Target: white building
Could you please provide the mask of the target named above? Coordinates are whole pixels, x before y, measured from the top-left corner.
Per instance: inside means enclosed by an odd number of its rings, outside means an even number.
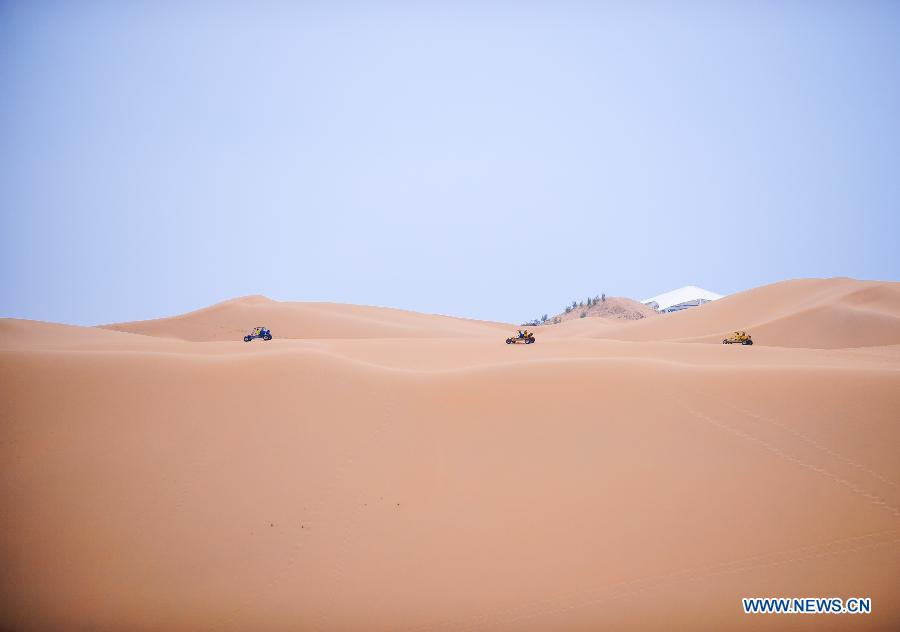
[[[724,296],[696,286],[686,286],[681,288],[674,290],[643,300],[642,303],[661,312],[673,312],[701,305],[721,298]]]

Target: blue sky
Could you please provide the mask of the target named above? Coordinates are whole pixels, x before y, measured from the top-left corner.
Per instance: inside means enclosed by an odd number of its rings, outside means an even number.
[[[0,204],[3,214],[0,315],[87,324],[173,315],[243,294],[264,294],[277,299],[339,301],[519,322],[597,293],[643,298],[690,283],[725,294],[788,278],[822,275],[900,280],[900,4],[892,2],[614,3],[333,3],[1,2],[0,9]]]

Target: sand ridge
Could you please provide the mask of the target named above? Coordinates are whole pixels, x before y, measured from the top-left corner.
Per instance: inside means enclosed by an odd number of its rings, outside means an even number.
[[[250,296],[224,302],[180,316],[147,321],[106,325],[108,329],[157,337],[172,338],[198,342],[236,340],[254,326],[267,326],[280,338],[305,339],[328,338],[398,338],[490,336],[509,328],[507,324],[470,320],[438,315],[423,314],[390,308],[326,303],[279,302],[260,296]]]

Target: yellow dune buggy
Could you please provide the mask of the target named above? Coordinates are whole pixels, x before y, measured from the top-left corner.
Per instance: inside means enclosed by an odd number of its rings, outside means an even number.
[[[735,331],[732,335],[727,338],[723,339],[722,344],[731,344],[752,345],[753,343],[752,339],[750,335],[743,331]]]

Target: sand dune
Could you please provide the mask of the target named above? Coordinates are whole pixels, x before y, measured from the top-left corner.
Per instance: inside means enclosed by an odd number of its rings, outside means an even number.
[[[279,302],[260,296],[249,296],[225,302],[180,316],[155,320],[107,325],[108,329],[159,337],[166,337],[192,341],[220,341],[240,339],[247,330],[256,326],[267,326],[280,338],[303,339],[332,338],[399,338],[496,336],[498,329],[507,330],[509,325],[434,315],[430,315],[388,308],[326,303]]]
[[[850,279],[804,279],[778,283],[735,294],[706,305],[699,309],[692,309],[638,322],[621,325],[615,330],[603,328],[592,335],[623,340],[683,340],[718,343],[734,329],[750,331],[756,344],[788,347],[843,348],[900,344],[900,283],[861,281]]]
[[[623,325],[587,318],[538,329],[538,345],[507,346],[502,339],[515,327],[376,308],[239,299],[172,319],[93,328],[0,320],[0,584],[2,629],[293,630],[893,629],[900,625],[896,587],[900,581],[900,347],[889,328],[858,332],[859,319],[896,319],[897,284],[830,280],[788,282],[737,295],[696,310]],[[871,596],[872,615],[742,615],[741,596]],[[761,343],[745,349],[698,343],[732,327],[751,327]],[[238,335],[254,324],[268,324],[278,336],[271,342],[242,343]]]

